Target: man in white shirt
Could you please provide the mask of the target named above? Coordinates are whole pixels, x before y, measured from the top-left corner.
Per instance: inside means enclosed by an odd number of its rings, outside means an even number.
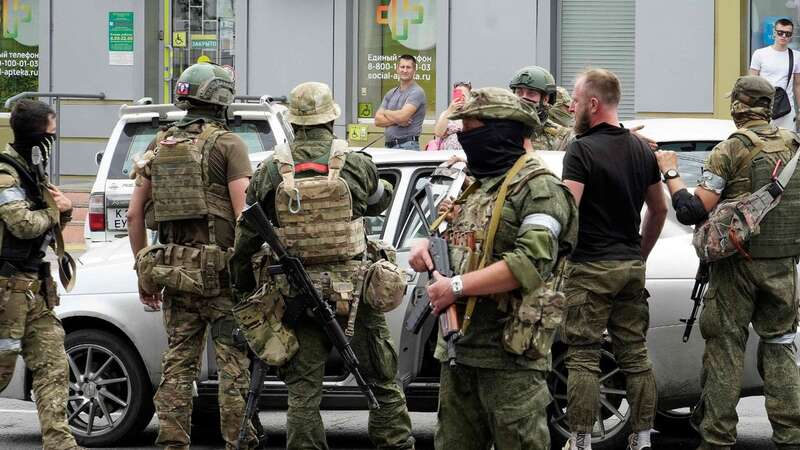
[[[774,44],[757,50],[753,54],[749,71],[751,75],[761,76],[766,79],[775,87],[780,87],[786,90],[792,110],[784,116],[773,120],[773,124],[779,127],[795,130],[795,121],[796,109],[794,101],[794,92],[800,90],[800,81],[797,75],[800,75],[800,60],[798,53],[794,54],[791,82],[789,82],[789,53],[794,51],[787,47],[791,41],[793,33],[793,24],[789,19],[781,18],[774,23]]]

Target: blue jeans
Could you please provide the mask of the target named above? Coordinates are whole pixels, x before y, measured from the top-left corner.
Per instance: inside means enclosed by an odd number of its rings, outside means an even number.
[[[419,143],[418,141],[410,140],[394,146],[388,148],[398,149],[413,150],[419,151],[420,150]]]

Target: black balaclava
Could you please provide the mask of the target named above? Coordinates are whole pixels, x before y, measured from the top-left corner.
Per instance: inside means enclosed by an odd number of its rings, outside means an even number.
[[[467,155],[467,166],[471,174],[478,178],[489,177],[501,175],[508,171],[514,164],[526,151],[523,145],[524,139],[530,135],[531,129],[520,122],[506,119],[480,119],[486,125],[467,131],[457,133],[458,140]]]
[[[15,140],[12,146],[25,160],[28,164],[32,164],[31,157],[31,150],[34,146],[38,146],[41,150],[43,159],[43,164],[46,165],[49,158],[50,149],[51,149],[55,141],[56,135],[45,131],[38,132],[15,135]]]

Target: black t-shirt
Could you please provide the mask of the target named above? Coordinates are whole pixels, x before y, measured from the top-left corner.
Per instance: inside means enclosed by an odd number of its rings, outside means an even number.
[[[640,250],[641,239],[640,232],[641,213],[648,187],[660,181],[661,177],[654,153],[643,140],[631,134],[629,130],[602,122],[570,142],[564,159],[562,179],[584,183],[584,189],[579,207],[579,233],[577,245],[569,259],[576,262],[641,259]]]

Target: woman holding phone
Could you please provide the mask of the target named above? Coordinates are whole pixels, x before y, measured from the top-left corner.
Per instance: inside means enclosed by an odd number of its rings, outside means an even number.
[[[457,137],[456,133],[462,130],[462,125],[461,120],[449,120],[449,116],[459,110],[463,105],[469,96],[472,88],[470,81],[460,81],[453,84],[452,98],[451,102],[447,109],[441,113],[434,127],[434,133],[436,138],[429,143],[425,150],[458,150],[462,149]]]

